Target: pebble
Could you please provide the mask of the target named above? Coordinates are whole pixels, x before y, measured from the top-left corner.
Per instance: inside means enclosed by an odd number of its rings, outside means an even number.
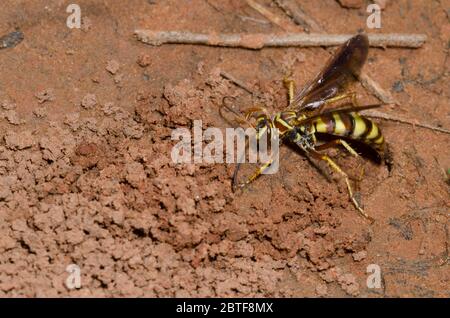
[[[110,73],[114,75],[119,71],[120,65],[118,61],[114,60],[111,60],[107,62],[106,70]]]

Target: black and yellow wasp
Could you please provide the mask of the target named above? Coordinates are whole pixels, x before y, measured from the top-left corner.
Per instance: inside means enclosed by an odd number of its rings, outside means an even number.
[[[280,141],[294,144],[313,158],[325,161],[331,168],[342,176],[345,180],[349,195],[355,207],[364,217],[369,218],[354,195],[348,176],[330,157],[321,151],[331,147],[342,146],[353,156],[359,155],[350,144],[355,141],[362,143],[372,148],[380,160],[383,156],[384,150],[384,139],[380,129],[374,122],[359,114],[358,111],[381,106],[380,104],[360,106],[357,102],[355,93],[347,91],[348,85],[355,81],[367,58],[369,45],[368,37],[364,34],[357,34],[341,46],[320,73],[298,93],[294,94],[295,86],[292,80],[285,79],[285,84],[288,89],[289,105],[286,109],[270,116],[264,107],[254,107],[247,110],[244,115],[240,115],[228,106],[223,106],[238,116],[238,121],[247,123],[256,129],[258,137],[265,133],[270,134],[274,128],[278,129]],[[233,179],[233,188],[243,188],[260,176],[272,163],[271,159],[256,169],[252,175],[243,183],[238,183],[237,178],[239,163],[236,168]],[[322,137],[326,136],[326,142]]]

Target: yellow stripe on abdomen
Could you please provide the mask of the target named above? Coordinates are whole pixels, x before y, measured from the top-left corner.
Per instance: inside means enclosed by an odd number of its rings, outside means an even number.
[[[379,130],[376,124],[372,122],[372,125],[371,130],[367,136],[365,138],[369,140],[372,139],[378,138],[379,136]]]
[[[334,134],[343,136],[346,135],[347,131],[347,130],[339,114],[335,113],[334,115],[333,113],[334,122],[335,120]]]
[[[316,131],[320,133],[328,133],[327,126],[319,116],[315,121],[315,123]]]
[[[357,139],[362,135],[363,135],[366,130],[366,125],[364,121],[359,115],[355,113],[351,113],[352,118],[353,116],[354,124],[353,131],[351,137]]]
[[[380,145],[384,143],[384,139],[383,135],[380,135],[377,139],[373,140],[373,143],[376,144]]]

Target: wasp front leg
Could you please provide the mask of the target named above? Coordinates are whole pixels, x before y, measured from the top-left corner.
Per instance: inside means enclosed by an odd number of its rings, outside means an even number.
[[[238,173],[240,166],[239,162],[233,174],[233,191],[237,188],[242,189],[251,183],[258,178],[258,177],[269,169],[273,163],[278,153],[277,153],[272,153],[268,161],[264,163],[260,166],[254,170],[254,172],[249,176],[245,182],[239,184],[237,179],[238,177]],[[257,118],[256,133],[255,139],[259,143],[263,135],[266,134],[273,141],[272,130],[274,125],[270,118],[263,115]],[[242,160],[239,161],[242,162]]]
[[[274,160],[273,156],[271,159],[259,167],[255,169],[255,170],[250,177],[248,177],[246,181],[242,183],[238,184],[237,177],[239,167],[239,163],[234,173],[233,180],[233,190],[236,190],[236,188],[242,189],[244,188],[254,181],[268,169],[273,164]]]
[[[262,107],[253,107],[246,109],[244,115],[247,120],[248,120],[251,118],[265,117],[268,118],[270,117],[268,112],[266,108]]]
[[[234,116],[234,123],[239,123],[237,124],[243,125],[244,124],[249,126],[250,127],[255,128],[253,124],[252,124],[246,116],[244,116],[225,103],[226,99],[225,97],[222,102],[222,104],[219,108],[219,112],[222,118],[227,121],[231,123],[232,121],[225,116],[223,112],[223,109],[225,109]]]

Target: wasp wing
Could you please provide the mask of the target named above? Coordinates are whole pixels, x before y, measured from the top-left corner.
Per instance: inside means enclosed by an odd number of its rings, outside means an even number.
[[[340,47],[336,53],[328,62],[326,66],[316,77],[316,78],[303,88],[295,97],[293,101],[288,108],[298,112],[303,111],[309,111],[320,110],[327,100],[336,96],[343,92],[351,82],[355,81],[354,75],[358,75],[367,58],[369,45],[368,37],[364,34],[358,34],[350,39]]]

